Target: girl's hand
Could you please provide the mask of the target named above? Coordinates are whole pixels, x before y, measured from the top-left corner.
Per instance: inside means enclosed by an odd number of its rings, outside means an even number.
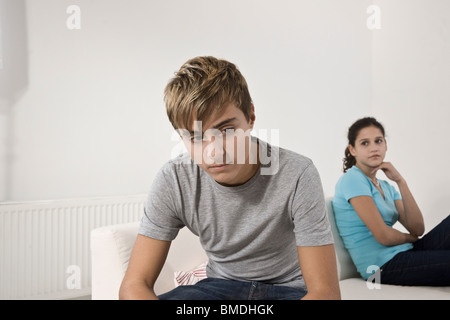
[[[405,242],[408,243],[412,243],[416,242],[419,238],[420,237],[410,234],[405,234]]]
[[[389,162],[384,162],[372,170],[372,174],[375,174],[378,170],[382,170],[389,179],[397,183],[401,182],[404,179],[401,175],[393,165]]]

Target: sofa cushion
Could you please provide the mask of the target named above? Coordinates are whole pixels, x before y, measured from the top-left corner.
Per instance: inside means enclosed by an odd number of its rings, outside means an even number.
[[[188,271],[176,271],[174,277],[175,275],[174,279],[175,287],[176,287],[184,285],[191,285],[195,284],[199,281],[207,278],[206,273],[206,267],[208,262],[206,261],[200,265]]]
[[[368,286],[366,281],[361,278],[353,278],[340,281],[341,296],[343,300],[450,300],[450,287],[427,287],[425,286],[421,287],[417,286],[413,287],[407,286],[392,285],[380,284],[378,289],[373,286]]]

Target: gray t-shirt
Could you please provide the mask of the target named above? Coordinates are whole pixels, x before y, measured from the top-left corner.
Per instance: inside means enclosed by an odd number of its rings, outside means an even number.
[[[327,216],[322,187],[318,172],[310,159],[285,149],[272,146],[263,141],[258,140],[262,152],[268,155],[275,155],[269,164],[262,165],[257,173],[243,185],[232,187],[226,187],[218,183],[202,169],[191,160],[189,154],[183,154],[165,164],[156,175],[149,194],[139,231],[142,235],[160,240],[171,241],[175,239],[179,230],[185,226],[200,238],[201,243],[209,258],[207,269],[207,277],[246,281],[251,281],[305,288],[298,260],[297,246],[319,246],[333,243],[333,238]],[[261,174],[261,170],[271,166],[275,169],[274,174]]]

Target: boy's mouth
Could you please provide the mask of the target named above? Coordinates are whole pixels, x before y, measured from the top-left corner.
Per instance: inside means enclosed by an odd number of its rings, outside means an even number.
[[[229,165],[230,164],[221,164],[219,165],[213,165],[208,167],[208,169],[214,172],[217,172],[225,170]]]

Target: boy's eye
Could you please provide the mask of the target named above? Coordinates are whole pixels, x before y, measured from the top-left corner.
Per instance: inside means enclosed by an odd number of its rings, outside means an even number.
[[[196,142],[201,142],[203,139],[203,137],[199,135],[194,135],[192,136],[191,137],[191,142],[198,143]]]
[[[231,127],[227,128],[221,129],[222,134],[232,134],[234,132],[234,128]]]
[[[189,137],[190,142],[193,143],[199,143],[203,141],[203,140],[207,141],[212,138],[208,134],[204,135],[196,134],[191,134]],[[229,127],[221,129],[218,131],[216,131],[216,135],[219,131],[222,136],[235,133],[234,132],[234,128],[232,127]]]

